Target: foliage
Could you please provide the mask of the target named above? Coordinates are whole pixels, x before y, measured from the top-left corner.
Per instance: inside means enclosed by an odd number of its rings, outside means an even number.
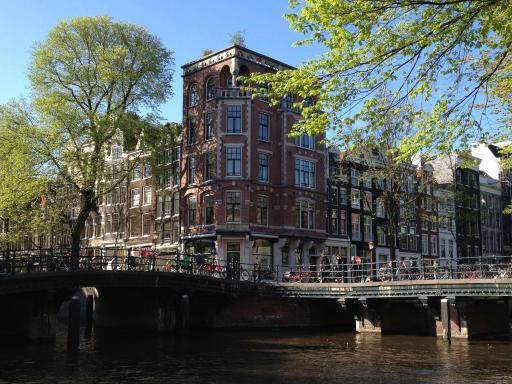
[[[204,49],[201,54],[201,57],[205,57],[208,56],[214,52],[213,50],[209,49]]]
[[[230,35],[230,43],[234,45],[238,45],[244,47],[246,46],[244,32],[242,31],[238,31]]]
[[[52,184],[44,166],[44,161],[33,151],[34,143],[30,127],[31,116],[28,106],[24,103],[10,102],[0,107],[0,140],[2,144],[0,151],[0,212],[0,227],[4,226],[4,232],[0,237],[0,242],[7,243],[14,243],[28,233],[46,234],[60,223],[59,211],[48,204],[52,196]]]
[[[356,146],[369,135],[377,135],[374,126],[358,125],[361,120],[378,121],[391,111],[378,109],[379,90],[386,89],[392,93],[392,108],[404,104],[415,105],[414,131],[400,142],[404,156],[409,156],[421,150],[429,154],[446,153],[457,147],[463,147],[494,132],[483,124],[478,116],[486,113],[486,109],[475,110],[477,104],[485,104],[488,82],[499,74],[508,73],[507,60],[512,42],[512,8],[510,1],[496,0],[377,1],[365,0],[290,0],[291,12],[285,15],[292,28],[305,36],[295,45],[302,46],[316,44],[324,49],[324,53],[303,63],[297,70],[287,70],[264,74],[252,74],[250,83],[257,97],[258,84],[269,83],[268,95],[275,105],[286,95],[296,95],[295,105],[304,117],[295,127],[298,131],[316,134],[333,129],[333,140],[347,147]],[[308,96],[316,102],[312,105],[301,103]]]
[[[432,174],[424,171],[422,162],[415,164],[405,159],[398,144],[411,133],[411,120],[415,117],[411,105],[392,106],[392,95],[382,91],[378,102],[375,106],[376,111],[386,112],[382,118],[377,118],[377,114],[364,120],[364,125],[355,129],[361,130],[361,140],[354,145],[352,149],[344,151],[346,159],[353,164],[358,164],[361,171],[361,185],[366,180],[372,180],[377,187],[378,193],[374,196],[362,193],[363,206],[371,207],[374,201],[382,204],[385,219],[385,224],[380,220],[380,226],[386,236],[386,240],[391,252],[391,259],[395,260],[395,252],[398,245],[396,241],[404,237],[406,241],[411,235],[410,228],[416,228],[417,218],[416,208],[421,201],[422,193],[427,185],[432,186],[433,182]],[[367,210],[364,215],[379,219],[374,210]],[[421,177],[416,173],[421,170]]]
[[[108,179],[106,161],[111,145],[121,138],[125,138],[127,147],[135,147],[146,131],[157,124],[158,105],[172,95],[173,56],[162,44],[159,39],[140,26],[115,21],[105,16],[93,17],[79,17],[58,23],[49,33],[47,40],[36,45],[29,73],[33,94],[33,117],[28,124],[34,145],[32,149],[43,161],[46,171],[72,187],[79,198],[80,212],[72,224],[73,248],[78,249],[81,233],[89,213],[97,209],[98,199],[109,190],[104,181]],[[129,166],[117,171],[116,180],[108,185],[114,187],[126,177]]]

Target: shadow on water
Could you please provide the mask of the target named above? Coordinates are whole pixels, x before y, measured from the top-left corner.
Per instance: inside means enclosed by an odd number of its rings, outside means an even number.
[[[79,350],[71,353],[66,351],[65,327],[60,326],[55,343],[0,346],[0,383],[138,383],[289,383],[299,384],[324,383],[458,383],[477,382],[500,383],[510,382],[512,375],[512,342],[474,342],[454,341],[450,346],[439,339],[428,337],[363,335],[365,334],[289,330],[248,332],[206,331],[162,335],[94,330],[90,338],[82,338]]]

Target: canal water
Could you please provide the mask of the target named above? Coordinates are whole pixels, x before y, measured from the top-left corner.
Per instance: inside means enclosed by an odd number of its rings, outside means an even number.
[[[301,331],[229,332],[206,331],[181,335],[153,335],[96,331],[90,338],[83,338],[78,351],[71,353],[66,351],[65,328],[60,328],[55,343],[43,343],[0,345],[0,383],[92,383],[96,384],[131,383],[264,383],[309,384],[324,383],[512,383],[512,342],[455,342],[449,345],[433,337],[364,335],[352,333]]]

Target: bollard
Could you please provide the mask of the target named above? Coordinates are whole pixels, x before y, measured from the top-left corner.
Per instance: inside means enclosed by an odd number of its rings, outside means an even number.
[[[68,329],[68,349],[70,350],[77,349],[79,345],[80,335],[80,300],[78,296],[73,296],[69,304]]]

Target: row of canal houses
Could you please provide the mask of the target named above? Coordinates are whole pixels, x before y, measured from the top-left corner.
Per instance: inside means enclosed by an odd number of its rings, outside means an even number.
[[[160,175],[155,179],[155,167],[144,154],[124,149],[121,141],[113,142],[107,161],[112,165],[138,158],[127,179],[103,199],[98,214],[92,214],[87,222],[83,237],[83,245],[108,249],[120,248],[136,250],[151,249],[171,254],[206,253],[225,260],[269,266],[302,264],[319,267],[344,262],[387,262],[392,259],[430,262],[485,257],[512,253],[512,220],[502,210],[511,203],[510,174],[502,171],[500,145],[479,144],[463,156],[455,155],[430,160],[414,159],[400,170],[399,180],[390,181],[385,175],[389,168],[378,149],[356,155],[327,148],[323,143],[324,137],[304,135],[294,138],[288,134],[299,117],[292,97],[285,98],[278,107],[270,105],[265,97],[253,98],[242,86],[238,78],[252,73],[294,68],[286,64],[238,45],[234,45],[183,65],[183,126],[180,147],[168,148],[159,167]]]

